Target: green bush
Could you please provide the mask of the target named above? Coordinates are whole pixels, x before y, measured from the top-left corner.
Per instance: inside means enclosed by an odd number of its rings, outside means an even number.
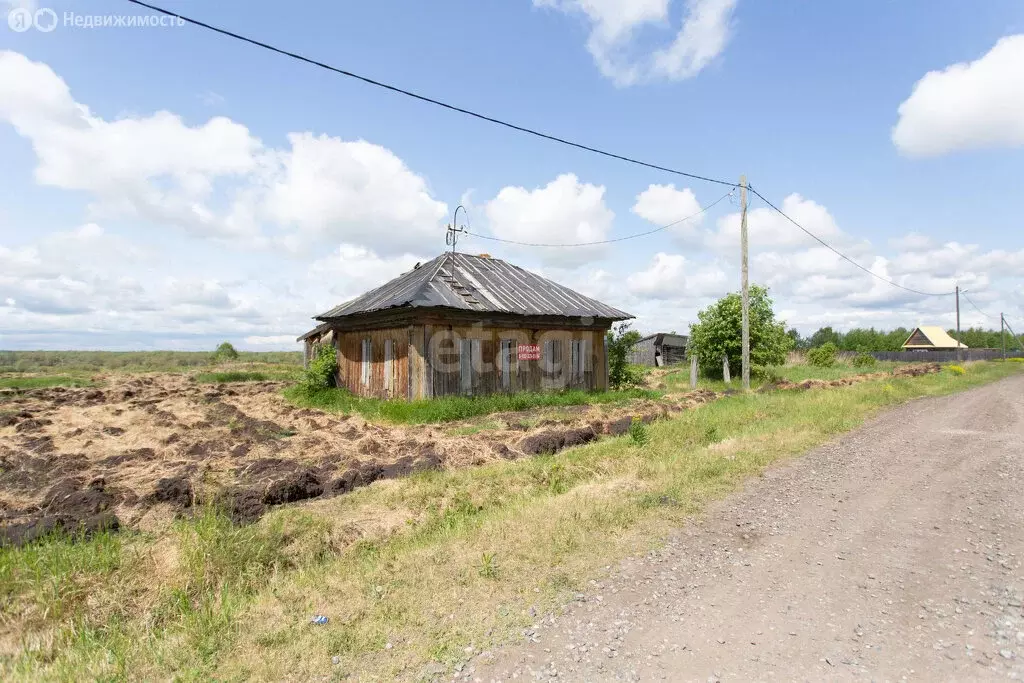
[[[310,361],[303,380],[304,387],[309,390],[316,390],[329,388],[335,386],[338,369],[337,354],[335,348],[329,344],[320,344],[316,349],[315,357]]]
[[[856,355],[852,361],[853,366],[858,368],[871,367],[875,366],[877,362],[876,358],[869,353],[861,352]]]
[[[783,379],[777,367],[773,366],[753,365],[751,369],[751,374],[754,379],[766,383],[775,383],[779,382]]]
[[[610,388],[617,389],[637,385],[642,382],[643,375],[628,363],[628,354],[641,338],[639,333],[630,329],[629,323],[623,323],[607,333],[607,349],[609,372],[609,382]]]
[[[225,341],[218,346],[214,353],[213,358],[214,362],[221,362],[237,360],[240,355],[230,342]]]
[[[816,367],[831,367],[835,364],[838,351],[837,346],[831,342],[827,342],[818,347],[810,349],[807,353],[807,363]]]

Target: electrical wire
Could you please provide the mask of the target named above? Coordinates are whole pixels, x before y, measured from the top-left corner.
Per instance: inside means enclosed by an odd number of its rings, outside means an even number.
[[[967,295],[965,290],[961,290],[960,294],[963,298],[967,300],[976,311],[984,316],[994,320],[999,319],[997,316],[993,316],[985,312],[978,307]]]
[[[680,176],[731,187],[738,187],[738,183],[709,177],[682,171],[611,152],[556,136],[457,106],[358,74],[305,56],[189,17],[140,0],[126,0],[131,3],[180,20],[190,24],[297,60],[381,88],[472,117],[537,137],[614,159]]]
[[[696,213],[668,224],[644,232],[606,240],[576,243],[535,243],[512,240],[474,233],[468,231],[465,233],[482,239],[503,243],[531,247],[580,247],[601,245],[625,241],[654,234],[702,215],[731,195],[733,191],[730,191]]]
[[[748,184],[748,189],[784,218],[823,246],[851,264],[880,281],[912,293],[924,296],[949,296],[955,293],[951,291],[940,293],[926,292],[907,287],[874,272],[849,257],[803,226],[772,203],[752,186]]]

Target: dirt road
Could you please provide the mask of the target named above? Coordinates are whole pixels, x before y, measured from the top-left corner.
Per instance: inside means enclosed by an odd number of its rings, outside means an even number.
[[[830,445],[770,471],[741,492],[711,507],[705,518],[675,533],[661,550],[610,569],[607,579],[592,584],[562,616],[542,618],[524,634],[524,643],[479,658],[460,675],[472,681],[556,678],[566,680],[999,680],[1024,678],[1024,416],[1024,377],[1018,376],[959,395],[917,401],[892,411]]]

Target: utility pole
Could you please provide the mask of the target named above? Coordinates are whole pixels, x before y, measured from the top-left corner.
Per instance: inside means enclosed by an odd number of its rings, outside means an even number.
[[[960,317],[959,294],[960,292],[958,284],[956,287],[956,320],[957,342],[957,363],[960,363],[961,359],[961,344]]]
[[[1006,352],[1005,325],[1005,321],[1003,313],[1000,313],[1001,329],[1002,357],[1005,362],[1006,359]]]
[[[745,175],[741,175],[740,182],[741,217],[740,235],[741,239],[741,286],[742,308],[742,385],[744,390],[750,390],[750,357],[749,312],[748,254],[747,203],[747,183]]]

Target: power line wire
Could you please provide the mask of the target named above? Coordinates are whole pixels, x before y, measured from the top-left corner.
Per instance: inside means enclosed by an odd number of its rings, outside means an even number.
[[[731,195],[733,191],[730,191],[696,213],[686,217],[648,231],[606,240],[575,243],[534,243],[505,239],[466,231],[467,234],[487,240],[521,246],[538,247],[579,247],[601,245],[625,241],[654,234],[702,215]]]
[[[965,290],[961,290],[960,294],[966,299],[977,312],[993,320],[998,319],[998,316],[993,316],[985,312],[978,307],[967,295]]]
[[[193,25],[306,63],[372,85],[456,112],[527,134],[610,158],[684,177],[732,187],[739,187],[737,183],[686,172],[607,151],[496,118],[454,105],[361,75],[305,56],[189,17],[140,0],[126,0],[131,3],[180,20]]]
[[[788,221],[819,243],[840,257],[871,276],[895,287],[923,296],[951,296],[954,292],[935,293],[922,291],[907,287],[874,272],[849,257],[803,226],[772,203],[752,186],[748,184],[748,189]]]

